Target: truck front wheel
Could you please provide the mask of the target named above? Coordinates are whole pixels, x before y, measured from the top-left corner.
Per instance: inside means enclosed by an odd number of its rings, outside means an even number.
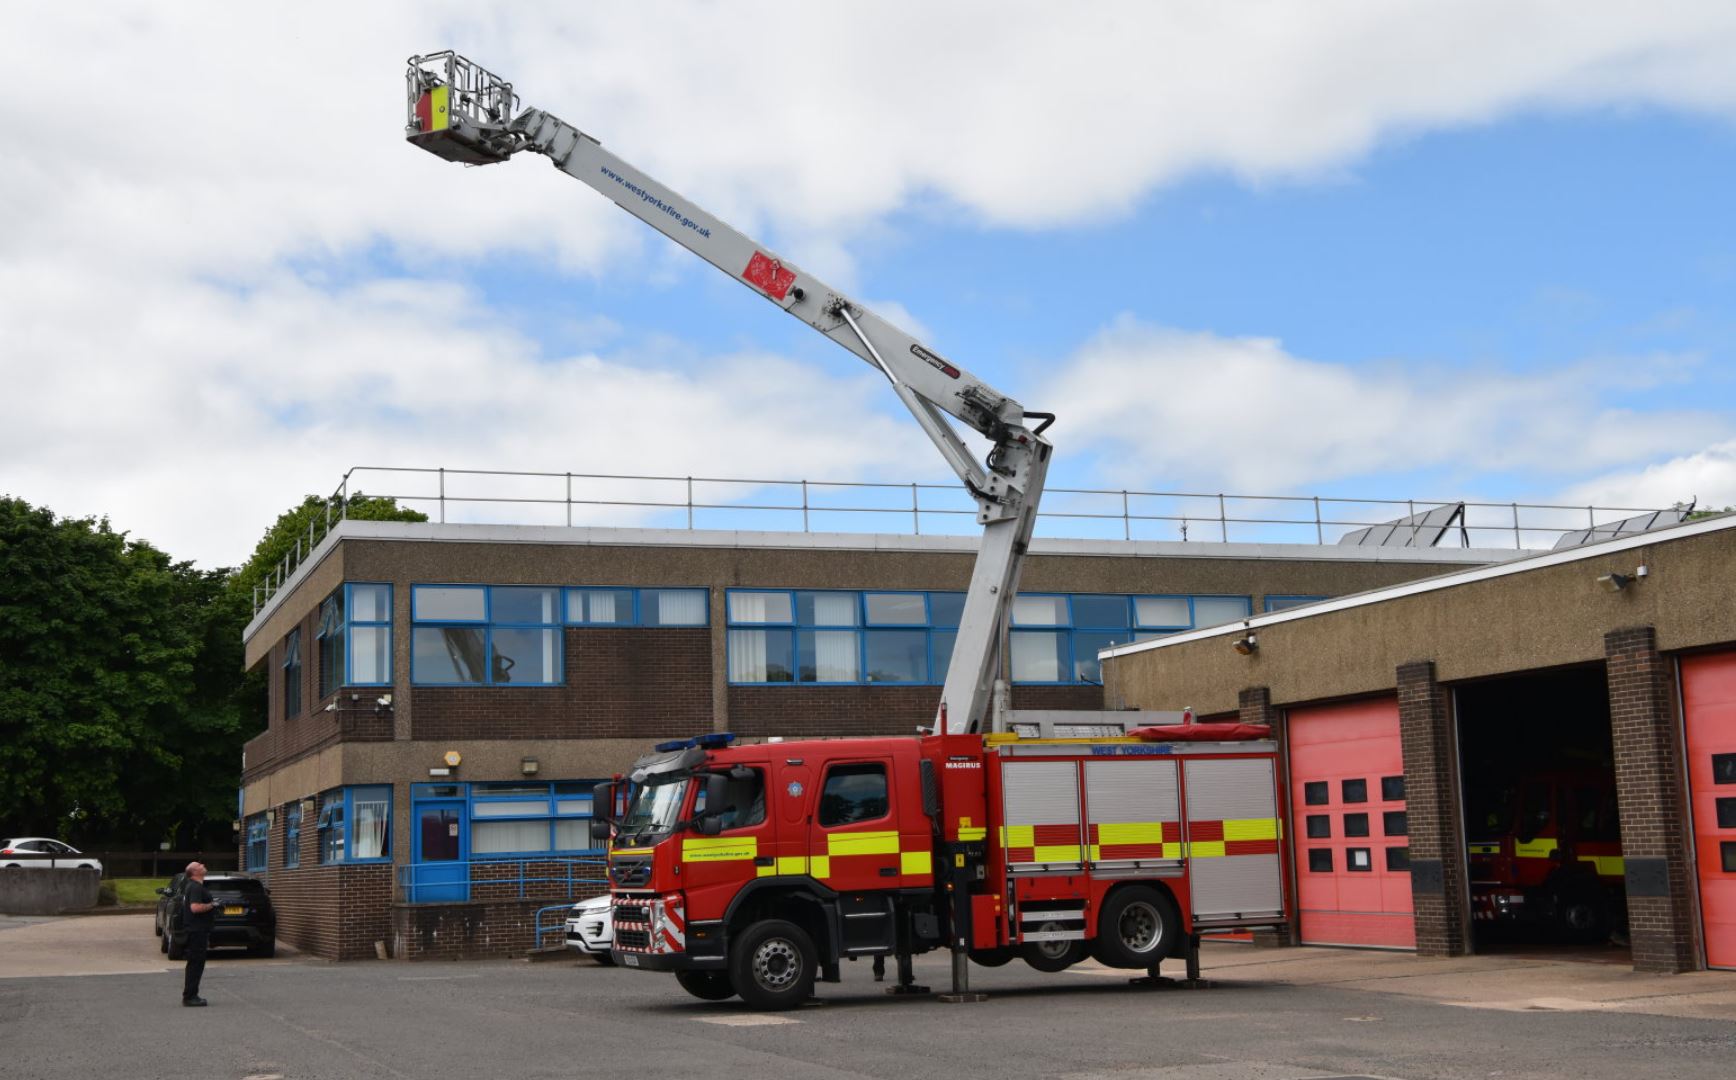
[[[683,989],[694,997],[708,1001],[722,1001],[734,996],[736,992],[726,972],[707,970],[684,970],[676,972],[676,980]]]
[[[1181,936],[1180,919],[1172,900],[1161,890],[1147,886],[1137,885],[1119,889],[1111,895],[1101,910],[1098,922],[1098,935],[1094,942],[1093,956],[1106,966],[1136,969],[1149,968],[1172,953]]]
[[[764,1010],[787,1010],[801,1005],[811,997],[817,969],[816,950],[808,934],[795,924],[784,920],[772,919],[753,924],[737,937],[730,951],[729,981],[747,1005]]]

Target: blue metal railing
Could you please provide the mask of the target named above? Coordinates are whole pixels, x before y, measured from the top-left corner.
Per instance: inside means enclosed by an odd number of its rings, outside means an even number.
[[[406,864],[398,867],[398,897],[405,904],[468,901],[475,889],[488,887],[493,898],[509,898],[498,895],[502,887],[511,887],[513,899],[550,898],[559,893],[572,901],[579,886],[608,886],[606,859],[598,857],[537,856],[500,859],[453,860]]]
[[[544,948],[543,941],[545,934],[556,932],[564,933],[565,925],[568,913],[576,906],[573,902],[539,908],[535,915],[535,947],[539,949]],[[549,912],[560,913],[552,924],[545,926],[544,917]]]

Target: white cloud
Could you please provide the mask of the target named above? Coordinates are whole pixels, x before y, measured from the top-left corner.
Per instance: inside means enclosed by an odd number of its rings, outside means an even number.
[[[1736,107],[1736,9],[1727,3],[1175,4],[899,3],[792,7],[787,3],[496,6],[383,0],[379,3],[8,5],[0,12],[0,61],[14,90],[0,192],[0,487],[70,513],[104,512],[180,555],[233,562],[282,505],[360,461],[605,471],[934,475],[930,453],[901,418],[889,419],[878,377],[740,353],[668,368],[653,344],[618,339],[606,312],[551,311],[580,355],[545,357],[445,280],[487,258],[524,253],[568,270],[664,286],[688,262],[606,203],[528,163],[463,173],[402,145],[401,65],[407,52],[453,45],[514,78],[528,102],[556,111],[741,227],[795,243],[788,255],[852,285],[851,240],[875,237],[898,211],[956,214],[973,223],[1042,227],[1114,216],[1159,185],[1204,169],[1267,182],[1341,169],[1388,134],[1479,123],[1519,109],[1657,105],[1729,115]],[[1406,379],[1358,381],[1341,370],[1288,357],[1273,343],[1216,341],[1213,356],[1265,384],[1224,419],[1167,387],[1134,395],[1152,408],[1129,409],[1112,387],[1072,396],[1114,448],[1159,419],[1197,459],[1220,460],[1302,406],[1315,412],[1312,450],[1245,475],[1262,488],[1416,454],[1525,464],[1567,445],[1581,422],[1607,428],[1602,466],[1676,451],[1556,381],[1493,378],[1497,414],[1528,430],[1492,429],[1469,392],[1443,394],[1471,435],[1397,429],[1376,418],[1387,406],[1440,405]],[[1187,378],[1184,337],[1141,347],[1124,326],[1080,355],[1083,370],[1145,374],[1147,361]],[[1687,417],[1674,435],[1705,435],[1701,418]],[[1579,404],[1546,409],[1558,392]],[[1363,407],[1335,414],[1348,393]]]
[[[1563,498],[1571,504],[1595,503],[1601,505],[1632,507],[1662,507],[1695,498],[1700,509],[1721,509],[1736,506],[1736,440],[1728,440],[1636,470],[1617,470],[1573,486]]]
[[[1065,421],[1054,433],[1059,455],[1083,452],[1100,455],[1099,472],[1120,482],[1173,491],[1176,476],[1250,493],[1273,493],[1346,479],[1435,468],[1470,475],[1495,472],[1582,473],[1698,446],[1729,433],[1729,418],[1711,412],[1650,412],[1642,418],[1602,397],[1679,378],[1692,364],[1677,355],[1588,362],[1540,373],[1392,364],[1375,371],[1293,356],[1273,339],[1235,338],[1155,327],[1125,316],[1071,356],[1038,400],[1052,403]]]

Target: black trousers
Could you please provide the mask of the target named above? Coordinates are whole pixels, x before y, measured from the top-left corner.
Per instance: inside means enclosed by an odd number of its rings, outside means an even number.
[[[197,997],[203,972],[205,968],[210,936],[208,931],[190,931],[186,935],[185,955],[186,959],[183,994],[183,1000]]]

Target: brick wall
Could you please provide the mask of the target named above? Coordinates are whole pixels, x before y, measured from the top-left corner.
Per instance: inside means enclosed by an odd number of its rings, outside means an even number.
[[[417,687],[413,692],[413,732],[416,739],[501,738],[663,738],[692,735],[711,730],[711,638],[709,628],[568,628],[564,635],[565,680],[561,687]]]
[[[554,901],[538,899],[426,904],[395,904],[390,911],[392,958],[408,960],[449,960],[522,958],[535,946],[536,912]]]
[[[1417,953],[1424,956],[1454,956],[1468,953],[1465,865],[1458,843],[1461,810],[1454,758],[1451,719],[1445,690],[1437,683],[1433,661],[1414,661],[1397,667],[1397,687],[1409,828],[1409,846]]]
[[[320,865],[317,809],[304,809],[299,843],[300,867],[286,868],[287,822],[286,805],[276,807],[271,833],[267,872],[262,875],[268,885],[277,917],[277,939],[307,954],[334,960],[362,959],[375,957],[374,942],[389,940],[394,867],[386,864]]]
[[[1680,753],[1672,662],[1657,651],[1653,627],[1622,628],[1605,634],[1605,644],[1622,848],[1626,866],[1629,925],[1635,971],[1680,972],[1699,966],[1692,896],[1694,884],[1688,863],[1687,808],[1679,765]]]
[[[1282,747],[1285,736],[1282,711],[1273,706],[1270,688],[1261,686],[1244,688],[1238,694],[1238,713],[1226,719],[1245,724],[1263,725],[1272,728],[1272,736]],[[1296,927],[1289,925],[1277,928],[1256,930],[1252,935],[1253,944],[1260,947],[1281,947],[1293,944],[1297,940]],[[1297,917],[1292,904],[1287,900],[1286,906],[1292,920]],[[1286,881],[1286,897],[1293,900],[1293,891]],[[1287,785],[1280,777],[1280,786],[1287,791]]]

